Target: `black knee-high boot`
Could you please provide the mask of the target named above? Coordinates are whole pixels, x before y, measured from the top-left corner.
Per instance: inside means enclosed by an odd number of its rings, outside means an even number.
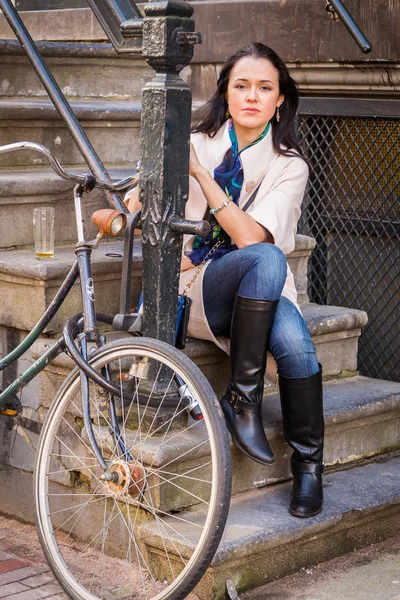
[[[274,317],[279,300],[273,301],[246,298],[237,294],[232,318],[230,347],[232,378],[227,390],[221,401],[221,406],[225,416],[227,426],[235,443],[242,452],[257,462],[264,464],[273,464],[274,458],[263,428],[261,413],[261,408],[264,386],[264,375],[266,366],[267,346]]]
[[[324,423],[323,414],[322,374],[321,364],[319,370],[316,374],[306,378],[287,378],[279,376],[279,383],[283,420],[284,433],[287,441],[293,450],[291,461],[291,468],[293,476],[293,493],[289,511],[293,515],[299,517],[312,517],[321,511],[323,502],[322,475],[324,469],[323,462]]]

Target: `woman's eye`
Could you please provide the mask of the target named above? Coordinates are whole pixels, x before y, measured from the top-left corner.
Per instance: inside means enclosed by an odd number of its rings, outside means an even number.
[[[261,89],[263,91],[269,91],[271,88],[267,86],[262,86]]]
[[[234,87],[237,89],[245,89],[246,86],[243,84],[238,84]]]

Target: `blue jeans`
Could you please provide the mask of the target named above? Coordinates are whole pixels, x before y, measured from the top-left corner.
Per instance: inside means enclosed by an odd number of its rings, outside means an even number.
[[[319,369],[314,345],[304,319],[292,302],[281,296],[287,274],[287,265],[285,256],[279,248],[272,244],[262,243],[235,250],[210,263],[206,269],[203,284],[203,293],[205,313],[210,327],[214,334],[230,337],[230,328],[236,292],[245,297],[267,300],[276,300],[280,299],[269,339],[268,349],[276,361],[279,375],[290,378],[306,378],[316,373]]]

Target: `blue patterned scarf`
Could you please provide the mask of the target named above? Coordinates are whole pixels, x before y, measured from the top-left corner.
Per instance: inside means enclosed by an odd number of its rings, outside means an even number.
[[[231,146],[225,155],[221,164],[214,169],[214,179],[229,199],[237,205],[239,204],[239,199],[243,183],[243,168],[240,155],[247,149],[251,147],[263,139],[267,134],[271,125],[268,123],[262,134],[253,142],[239,152],[238,149],[238,142],[231,119],[229,125],[229,134],[231,142]],[[195,266],[201,264],[205,256],[220,239],[222,244],[212,253],[212,259],[215,260],[237,248],[232,242],[230,238],[220,225],[215,217],[210,215],[210,233],[205,239],[195,235],[193,243],[193,250],[189,253],[189,258]]]

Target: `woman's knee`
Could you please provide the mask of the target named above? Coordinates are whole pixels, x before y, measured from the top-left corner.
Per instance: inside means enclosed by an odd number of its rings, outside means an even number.
[[[318,369],[318,364],[314,345],[306,324],[302,316],[294,305],[287,298],[281,298],[272,329],[269,342],[269,350],[276,360],[279,374],[288,377],[307,377],[315,373]]]
[[[241,260],[239,266],[240,271],[241,283],[238,291],[242,296],[270,300],[275,300],[279,299],[287,277],[287,269],[286,258],[280,249],[270,244],[264,243],[252,245],[236,251],[241,253]]]
[[[254,268],[263,270],[264,269],[271,273],[284,274],[286,279],[287,265],[286,258],[282,250],[273,244],[265,243],[259,243],[240,249],[242,256],[242,260],[246,265],[248,269]]]

